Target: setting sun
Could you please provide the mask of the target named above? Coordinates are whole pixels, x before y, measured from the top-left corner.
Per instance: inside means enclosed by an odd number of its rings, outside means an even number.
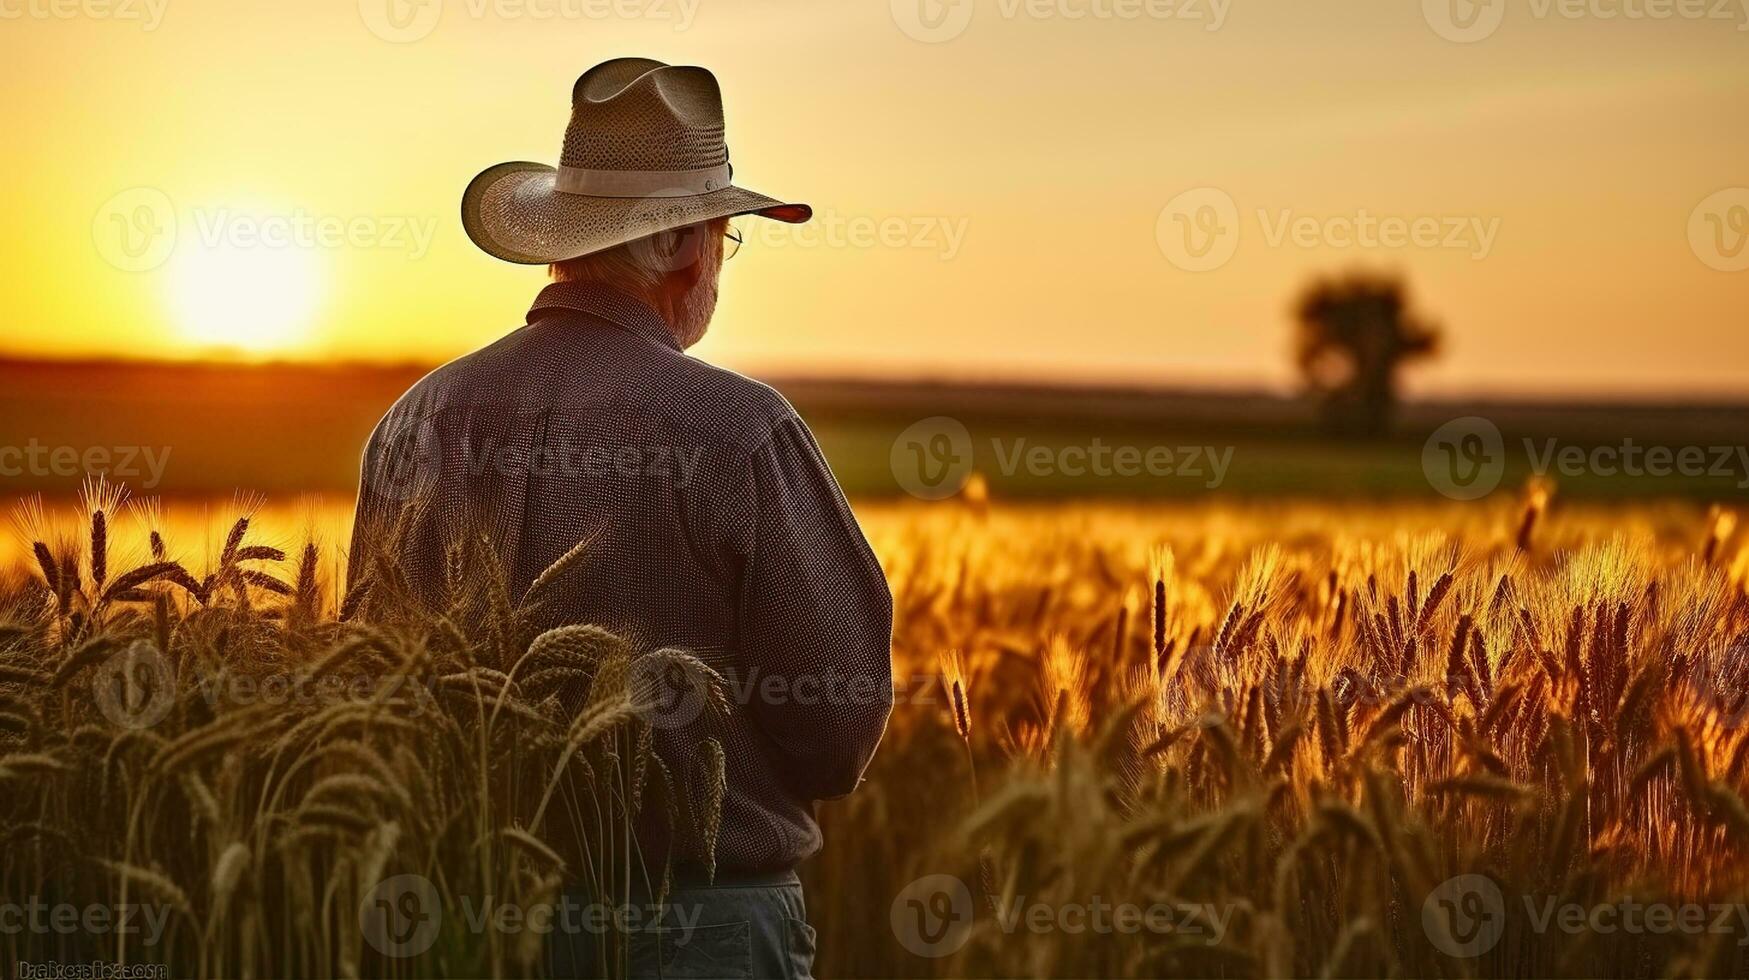
[[[171,261],[169,272],[170,299],[176,323],[191,342],[214,348],[234,348],[256,354],[278,352],[297,345],[308,335],[322,290],[320,267],[310,249],[295,247],[242,247],[231,244],[206,245],[195,243],[184,247]]]

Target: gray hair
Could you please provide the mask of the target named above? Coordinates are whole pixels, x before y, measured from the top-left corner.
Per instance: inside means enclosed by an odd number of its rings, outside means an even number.
[[[670,273],[698,261],[716,264],[722,254],[722,239],[728,225],[728,218],[722,218],[659,233],[600,252],[554,263],[548,268],[555,282],[593,282],[614,287],[653,301],[658,300],[662,284]]]
[[[555,282],[587,282],[603,284],[642,299],[663,316],[682,349],[689,348],[703,338],[717,305],[719,272],[725,255],[724,236],[728,228],[728,218],[719,218],[650,236],[608,250],[551,264],[549,271]],[[673,278],[676,272],[702,264],[704,273],[683,284]]]

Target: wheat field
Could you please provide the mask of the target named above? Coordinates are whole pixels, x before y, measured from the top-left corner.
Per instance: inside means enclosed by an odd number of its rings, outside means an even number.
[[[1731,511],[1683,504],[1579,505],[1532,486],[1521,497],[1477,504],[1257,502],[1008,505],[978,495],[943,505],[868,503],[857,508],[895,591],[895,713],[864,787],[821,808],[826,849],[803,868],[823,976],[1728,976],[1749,973],[1749,807],[1749,561]],[[535,634],[526,621],[540,595],[510,596],[488,560],[460,561],[447,609],[380,606],[366,617],[340,577],[348,519],[344,502],[124,502],[115,488],[91,487],[81,501],[20,501],[0,592],[0,902],[140,910],[141,928],[0,929],[0,956],[19,962],[103,960],[162,965],[166,976],[523,976],[542,972],[542,936],[453,914],[413,953],[371,915],[382,882],[417,874],[450,911],[481,895],[521,908],[549,903],[569,883],[606,897],[664,884],[662,856],[640,854],[631,827],[651,819],[709,844],[722,801],[722,751],[707,741],[689,761],[652,754],[632,648],[586,623]],[[627,944],[609,934],[595,966],[603,976],[624,971]],[[677,665],[722,701],[710,670],[674,651]]]

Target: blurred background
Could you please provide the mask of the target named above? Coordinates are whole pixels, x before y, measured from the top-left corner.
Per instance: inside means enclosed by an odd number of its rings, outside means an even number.
[[[351,492],[361,442],[393,399],[426,369],[517,328],[545,270],[499,264],[470,245],[457,220],[460,191],[477,171],[505,159],[554,160],[575,76],[598,60],[632,54],[711,67],[724,84],[738,181],[817,210],[800,229],[748,220],[714,329],[695,354],[777,385],[807,417],[853,496],[905,496],[928,466],[1013,496],[1191,496],[1209,493],[1455,495],[1438,465],[1485,464],[1502,487],[1542,471],[1570,494],[1730,497],[1749,493],[1749,329],[1749,11],[1743,3],[1684,5],[1252,0],[916,0],[824,4],[792,0],[341,0],[294,5],[212,0],[19,0],[0,23],[5,129],[0,354],[0,491],[70,490],[96,470],[153,494]],[[1062,448],[1165,450],[1225,464],[1076,472]],[[1703,466],[1599,466],[1598,446],[1620,461],[1634,446],[1696,451]]]

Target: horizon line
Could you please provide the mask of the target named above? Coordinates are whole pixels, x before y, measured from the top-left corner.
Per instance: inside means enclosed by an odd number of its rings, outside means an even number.
[[[775,364],[765,369],[735,369],[754,377],[810,384],[849,384],[894,387],[948,387],[1177,395],[1208,394],[1290,401],[1305,397],[1300,387],[1262,376],[1215,375],[1190,372],[1168,377],[1086,371],[1048,376],[1022,370],[973,371],[929,367],[857,369],[842,364],[805,368]],[[1435,404],[1455,402],[1518,402],[1536,404],[1571,404],[1697,406],[1749,406],[1749,381],[1743,388],[1614,388],[1601,384],[1579,384],[1536,389],[1511,383],[1433,384],[1405,379],[1403,404]],[[328,374],[429,372],[449,360],[412,358],[389,359],[361,357],[332,360],[301,357],[242,357],[220,356],[159,357],[87,353],[55,354],[0,350],[0,367],[195,369],[259,371],[306,371]]]

